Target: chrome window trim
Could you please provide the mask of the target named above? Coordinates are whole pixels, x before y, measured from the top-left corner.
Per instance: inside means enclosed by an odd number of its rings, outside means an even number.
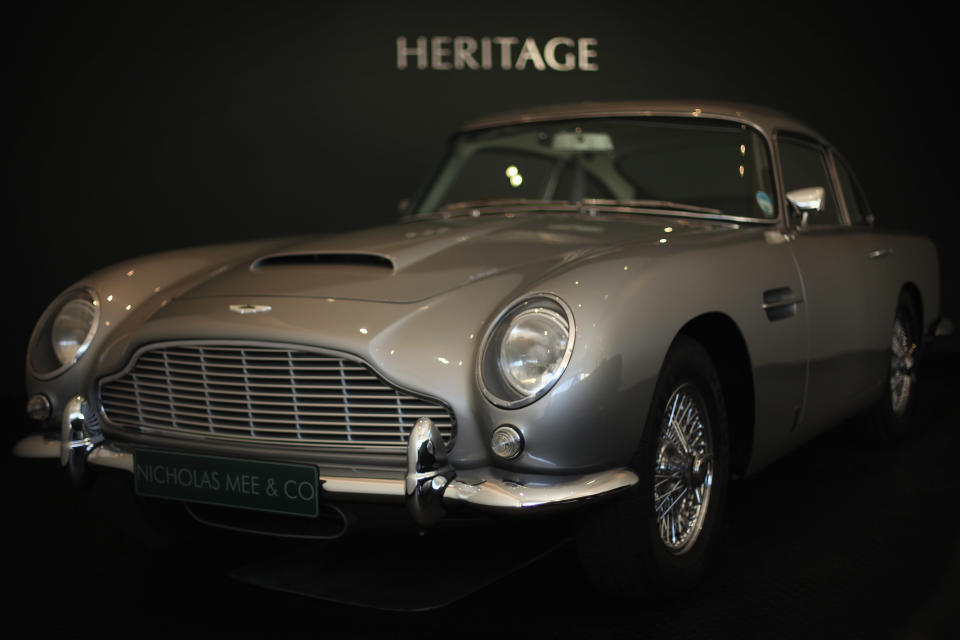
[[[774,191],[782,190],[779,180],[779,157],[776,152],[775,137],[756,123],[746,118],[724,114],[703,112],[649,111],[623,111],[614,109],[606,112],[586,112],[582,115],[571,115],[565,114],[561,117],[546,114],[526,117],[521,120],[514,118],[505,118],[501,121],[484,122],[481,126],[467,126],[456,132],[448,142],[448,146],[437,172],[446,163],[452,148],[452,143],[459,135],[503,127],[540,123],[611,118],[630,119],[661,118],[696,121],[721,121],[727,124],[738,124],[756,133],[765,143],[768,155]],[[782,205],[779,198],[773,198],[776,214],[773,218],[757,218],[724,214],[706,214],[671,210],[623,207],[624,213],[661,215],[675,217],[770,225],[787,224],[786,207]],[[450,213],[440,210],[432,212],[404,214],[398,219],[402,222],[411,222],[436,216],[451,217]],[[505,207],[501,209],[485,209],[490,213],[503,213],[549,209],[545,206],[538,209],[531,204],[531,208]],[[589,212],[591,206],[571,203],[571,209]],[[410,202],[410,211],[418,206],[422,193],[418,193],[417,197]],[[435,172],[421,190],[432,183],[436,176]],[[469,209],[465,214],[470,215]]]
[[[845,227],[853,227],[837,171],[833,149],[827,146],[823,150],[829,173],[829,178],[833,183],[833,187],[836,199],[840,208]],[[830,225],[834,227],[839,225]]]
[[[465,125],[455,133],[471,132],[494,128],[526,124],[568,120],[614,118],[670,118],[700,120],[718,120],[745,125],[762,133],[756,121],[746,117],[712,110],[708,107],[706,111],[699,108],[688,110],[653,108],[654,109],[620,108],[613,107],[605,110],[586,110],[578,111],[573,109],[560,113],[539,113],[520,116],[506,114],[499,118],[488,118]]]
[[[843,201],[843,206],[847,214],[847,219],[850,226],[854,228],[869,227],[873,226],[875,218],[869,202],[856,174],[854,172],[850,163],[843,154],[839,152],[836,148],[830,147],[829,154],[834,165],[835,177],[838,187],[838,191]],[[841,166],[845,169],[851,180],[853,188],[858,192],[862,200],[866,210],[863,212],[864,220],[863,224],[854,223],[850,217],[842,184],[839,178],[839,167]]]
[[[843,222],[838,223],[812,225],[802,229],[795,225],[789,216],[784,215],[784,222],[787,229],[793,232],[807,232],[819,230],[835,230],[851,228],[844,201],[842,199],[842,195],[838,195],[838,182],[832,156],[834,148],[823,140],[812,137],[806,134],[784,129],[778,129],[775,133],[774,138],[776,142],[776,162],[778,177],[780,182],[779,187],[782,194],[781,199],[786,201],[785,183],[783,179],[782,165],[780,151],[780,143],[782,139],[790,143],[807,146],[817,151],[821,156],[829,183],[827,186],[833,191]],[[782,209],[787,210],[785,203]]]

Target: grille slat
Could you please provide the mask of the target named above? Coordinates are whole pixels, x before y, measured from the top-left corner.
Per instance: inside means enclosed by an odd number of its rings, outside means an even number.
[[[253,404],[266,406],[289,407],[296,405],[295,413],[309,415],[312,410],[342,407],[342,403],[326,402],[305,402],[294,395],[285,400],[278,399],[272,400],[256,399]],[[388,404],[363,403],[364,397],[356,401],[350,400],[351,410],[374,409],[386,410],[395,409],[391,415],[396,415],[397,411],[408,412],[438,410],[435,406],[421,403],[415,404],[401,400],[391,399]],[[213,401],[206,395],[186,395],[193,392],[188,390],[184,393],[176,393],[172,394],[175,399],[182,401],[183,407],[192,402],[201,402],[203,407],[210,407]],[[169,396],[158,392],[146,390],[141,386],[139,390],[140,396],[144,402],[161,402]],[[122,401],[130,396],[126,394],[117,394],[111,391],[103,391],[104,398],[109,398]],[[254,398],[282,398],[269,394],[262,394]],[[220,406],[235,402],[232,400],[220,400]]]
[[[273,370],[288,373],[293,365],[298,372],[322,371],[338,373],[344,370],[363,374],[367,372],[366,368],[358,366],[342,368],[336,365],[324,366],[304,366],[297,362],[294,366],[294,361],[291,359],[283,365],[273,364],[257,364],[251,368],[258,370]],[[238,363],[217,362],[212,358],[208,357],[195,360],[188,360],[172,356],[170,356],[165,360],[171,365],[193,367],[199,365],[210,369],[221,368],[243,370],[244,366],[242,360]],[[144,355],[138,362],[143,365],[153,365],[163,367],[164,359]],[[247,358],[248,363],[261,361],[255,358]],[[266,361],[273,363],[281,362],[278,360],[273,359]]]
[[[370,436],[380,436],[394,440],[398,437],[395,431],[387,432],[383,427],[395,428],[395,423],[371,422],[367,423],[354,423],[352,433]],[[153,414],[145,411],[145,423],[160,425],[179,431],[183,431],[183,427],[190,425],[205,429],[207,424],[205,420],[192,420],[188,417],[179,416],[176,427],[165,422],[162,414]],[[316,421],[302,427],[302,434],[315,433],[333,435],[342,435],[342,429],[325,429],[321,427],[343,427],[342,423]],[[249,432],[250,428],[248,423],[241,421],[232,424],[228,421],[222,421],[217,424],[217,429],[228,429]],[[289,433],[291,429],[280,426],[263,426],[267,424],[274,424],[268,421],[257,425],[256,432]],[[410,430],[406,429],[404,435]]]
[[[393,388],[361,362],[307,351],[251,345],[175,345],[158,347],[141,353],[134,365],[120,376],[101,383],[102,410],[109,424],[130,431],[177,436],[199,435],[209,438],[267,444],[293,444],[340,451],[402,452],[413,423],[421,416],[431,417],[448,443],[456,428],[452,414],[442,404]]]
[[[282,411],[260,409],[254,406],[252,410],[254,415],[260,417],[256,422],[279,420],[278,416],[291,416],[295,419],[283,421],[292,424],[310,424],[318,422],[310,418],[344,418],[344,425],[348,420],[352,424],[367,424],[372,418],[393,419],[382,424],[397,425],[397,413],[370,413]],[[251,410],[245,407],[215,406],[208,406],[179,403],[177,407],[176,416],[203,417],[211,419],[215,417],[234,419],[219,414],[228,413],[234,413],[248,417]],[[120,400],[110,400],[113,409],[124,408],[134,411],[151,411],[150,405],[136,405]],[[445,412],[434,410],[423,412],[417,416],[436,417],[446,416]],[[154,413],[164,410],[163,406],[158,405]],[[299,414],[303,419],[296,419]]]
[[[136,375],[138,380],[153,380],[164,382],[167,380],[192,384],[194,384],[199,380],[175,376],[166,377],[161,373],[143,373],[141,369]],[[337,390],[342,391],[344,385],[340,384],[321,385],[307,384],[302,384],[298,382],[297,388],[324,390]],[[356,385],[352,384],[348,387],[350,391],[381,391],[385,388],[381,385]],[[258,387],[267,388],[290,389],[290,384],[264,383],[258,383]],[[232,383],[211,381],[211,384],[230,384]],[[239,376],[241,380],[243,376]]]
[[[339,399],[343,397],[342,393],[320,394],[310,394],[298,392],[292,393],[284,393],[281,389],[275,392],[260,392],[252,391],[251,395],[269,397],[296,397],[300,403],[305,399]],[[379,400],[387,401],[392,404],[399,400],[406,402],[419,401],[415,397],[399,393],[378,395],[365,393],[355,396],[366,401]],[[154,382],[150,382],[140,379],[136,383],[140,393],[149,393],[150,388],[166,389],[167,385]],[[110,383],[112,388],[124,387],[132,391],[134,387],[134,382],[125,380],[115,380]],[[244,395],[244,392],[230,389],[218,388],[215,393],[225,395]],[[199,393],[194,387],[171,385],[172,389],[177,391]]]
[[[377,453],[397,453],[397,446],[392,440],[396,435],[392,435],[390,440],[361,440],[347,441],[337,438],[307,437],[293,441],[295,445],[313,446],[317,449],[324,451],[355,451],[361,447],[366,451]],[[152,434],[170,435],[175,437],[182,436],[183,432],[178,429],[173,429],[168,426],[152,423],[145,424]],[[292,442],[290,438],[285,436],[279,437],[272,437],[273,434],[261,434],[256,439],[257,444],[265,444],[288,445]]]
[[[376,381],[377,377],[368,375],[353,375],[347,376],[344,371],[337,375],[298,375],[295,379],[310,381],[331,381],[340,382],[361,380],[366,381]],[[183,367],[172,366],[172,362],[165,365],[138,365],[144,371],[151,371],[161,373],[167,380],[172,374],[202,375],[195,370]],[[215,371],[216,365],[208,365],[206,369],[208,377],[213,378],[219,377],[244,379],[253,372],[257,372],[260,368],[244,367],[237,367],[240,373]],[[255,373],[256,378],[272,380],[290,380],[290,374],[267,374]]]

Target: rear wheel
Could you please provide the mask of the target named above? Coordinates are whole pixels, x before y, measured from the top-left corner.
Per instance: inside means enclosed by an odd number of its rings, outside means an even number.
[[[902,438],[910,433],[912,421],[916,406],[917,384],[917,365],[920,340],[920,325],[912,299],[906,292],[901,292],[891,333],[890,362],[883,395],[874,407],[870,419],[871,427],[883,440],[894,440]]]
[[[718,375],[704,347],[694,340],[681,335],[671,348],[661,372],[639,446],[632,463],[640,482],[614,502],[607,503],[586,514],[578,530],[578,550],[587,576],[603,590],[624,596],[671,595],[692,588],[702,573],[719,524],[728,485],[728,443],[725,407]]]

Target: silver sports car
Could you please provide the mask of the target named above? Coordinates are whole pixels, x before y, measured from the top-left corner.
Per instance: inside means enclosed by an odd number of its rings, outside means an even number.
[[[460,130],[435,174],[393,225],[348,233],[195,248],[137,258],[86,276],[54,300],[35,326],[27,356],[28,411],[39,429],[16,446],[18,456],[56,458],[82,483],[100,466],[128,471],[139,495],[182,502],[200,522],[272,533],[340,535],[356,502],[396,504],[421,528],[460,512],[518,513],[574,509],[578,547],[588,575],[602,588],[621,593],[676,592],[696,581],[716,533],[731,477],[752,473],[844,418],[861,413],[879,438],[908,432],[914,407],[917,357],[940,323],[937,254],[929,239],[878,230],[865,197],[845,159],[811,128],[769,109],[719,103],[636,102],[556,106],[482,118]]]

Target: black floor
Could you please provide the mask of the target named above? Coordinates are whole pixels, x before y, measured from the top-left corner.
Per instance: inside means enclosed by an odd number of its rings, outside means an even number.
[[[90,494],[78,494],[62,477],[55,462],[4,459],[6,583],[14,595],[4,598],[4,624],[25,630],[6,637],[170,637],[202,633],[239,637],[367,637],[484,636],[701,638],[848,637],[938,638],[960,637],[960,402],[960,357],[940,354],[925,363],[917,436],[896,447],[878,447],[850,425],[842,426],[753,477],[735,484],[714,561],[699,590],[671,604],[617,601],[592,591],[580,573],[574,549],[568,544],[442,608],[422,613],[394,613],[326,601],[255,587],[230,577],[231,572],[264,559],[304,553],[316,561],[318,548],[238,535],[207,536],[190,542],[145,544],[134,527],[109,516],[108,509],[130,509],[129,497],[107,485]],[[444,590],[431,562],[448,570],[457,563],[472,571],[469,558],[489,557],[491,545],[518,545],[520,559],[532,557],[558,540],[554,530],[513,537],[499,529],[493,532],[444,532],[424,538],[361,537],[334,551],[340,559],[363,553],[363,545],[383,545],[422,559],[401,575],[410,590]],[[358,575],[368,575],[372,590],[388,578],[361,561],[349,587],[363,589]]]

